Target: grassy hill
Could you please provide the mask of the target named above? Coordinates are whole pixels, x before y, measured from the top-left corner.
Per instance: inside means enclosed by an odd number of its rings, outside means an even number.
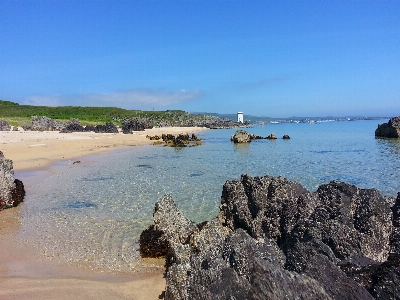
[[[106,122],[112,122],[118,125],[121,124],[122,119],[136,117],[148,119],[155,122],[164,121],[169,121],[177,119],[183,119],[187,118],[189,114],[183,111],[178,110],[170,111],[152,111],[130,110],[114,107],[94,107],[64,106],[52,107],[44,106],[22,105],[10,101],[0,100],[0,119],[5,119],[11,126],[20,126],[31,122],[31,116],[46,116],[59,121],[67,121],[71,118],[75,118],[80,120],[81,124],[86,125],[104,124]]]

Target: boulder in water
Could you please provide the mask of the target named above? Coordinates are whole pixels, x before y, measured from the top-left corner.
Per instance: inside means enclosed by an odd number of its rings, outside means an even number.
[[[5,158],[3,153],[0,150],[0,210],[7,208],[13,207],[17,206],[20,202],[22,202],[25,195],[25,191],[23,183],[19,180],[14,178],[13,164],[12,160]]]
[[[388,123],[379,124],[378,127],[375,131],[375,137],[386,138],[400,138],[400,116],[396,116],[398,117],[391,118],[388,122]]]

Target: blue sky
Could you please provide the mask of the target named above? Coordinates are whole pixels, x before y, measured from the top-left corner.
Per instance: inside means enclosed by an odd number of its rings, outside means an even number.
[[[374,116],[400,116],[400,1],[196,1],[59,1],[18,1],[0,0],[0,99],[15,101],[21,104],[50,105],[114,106],[130,109],[157,110],[180,109],[192,112],[234,113],[241,111],[248,115],[279,117],[302,116],[347,116],[351,115]]]

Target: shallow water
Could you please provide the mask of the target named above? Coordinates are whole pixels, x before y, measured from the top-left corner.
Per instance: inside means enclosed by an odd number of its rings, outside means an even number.
[[[108,270],[129,271],[138,267],[140,261],[137,241],[141,231],[152,223],[152,210],[157,199],[166,193],[171,194],[178,205],[193,221],[198,222],[212,218],[218,211],[223,184],[227,180],[237,179],[245,173],[255,176],[271,175],[280,176],[299,182],[310,190],[314,190],[321,184],[334,180],[339,180],[354,184],[361,188],[377,188],[385,195],[395,197],[400,190],[399,174],[400,168],[400,141],[394,140],[374,139],[374,132],[378,124],[388,120],[375,121],[331,122],[312,124],[278,124],[246,129],[255,134],[266,136],[273,132],[278,136],[277,141],[257,140],[245,145],[236,145],[230,142],[230,137],[236,130],[209,130],[199,134],[204,140],[202,146],[177,149],[159,146],[147,146],[133,147],[105,154],[82,157],[80,165],[62,162],[53,165],[47,173],[33,181],[28,191],[25,203],[21,209],[23,224],[20,235],[21,239],[38,247],[49,257]],[[291,136],[290,140],[280,139],[285,134]],[[28,180],[28,174],[20,174]]]

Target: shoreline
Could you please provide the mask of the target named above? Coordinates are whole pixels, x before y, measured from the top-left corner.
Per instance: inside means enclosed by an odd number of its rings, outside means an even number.
[[[0,298],[9,299],[41,299],[45,298],[70,299],[157,299],[165,288],[163,260],[148,261],[149,267],[141,269],[131,273],[118,273],[87,269],[83,266],[57,262],[45,257],[40,251],[25,244],[17,237],[22,221],[20,214],[20,208],[23,202],[18,207],[7,209],[0,212]],[[23,131],[9,132],[0,132],[0,149],[4,154],[6,158],[13,160],[14,171],[27,179],[24,183],[27,189],[35,187],[34,182],[44,176],[48,176],[52,165],[57,162],[78,159],[83,156],[104,153],[133,146],[150,145],[154,142],[147,139],[146,135],[160,135],[164,133],[196,133],[207,129],[196,127],[169,127],[167,128],[156,128],[132,134],[78,133],[38,132]],[[154,269],[154,265],[160,265]]]
[[[41,132],[33,131],[24,131],[21,129],[18,131],[0,131],[0,149],[6,158],[13,160],[14,171],[25,171],[43,169],[50,166],[55,162],[63,160],[72,160],[85,155],[103,153],[113,150],[135,146],[147,145],[151,145],[155,142],[150,140],[145,135],[178,134],[195,133],[208,130],[206,127],[163,127],[161,128],[155,128],[134,132],[133,134],[113,133],[77,132],[69,133],[60,133],[56,131],[45,131]]]

